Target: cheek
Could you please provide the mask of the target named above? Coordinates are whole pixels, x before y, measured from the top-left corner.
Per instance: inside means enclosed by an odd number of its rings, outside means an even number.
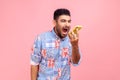
[[[65,26],[65,23],[60,23],[60,25],[61,27]]]
[[[59,24],[57,25],[60,30],[62,29],[63,25],[64,24]]]
[[[61,27],[58,23],[56,28],[58,32],[61,32]]]

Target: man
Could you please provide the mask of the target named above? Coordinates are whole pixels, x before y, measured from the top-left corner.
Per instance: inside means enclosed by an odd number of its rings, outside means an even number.
[[[71,22],[71,18],[70,11],[68,9],[60,8],[62,9],[58,9],[54,12],[54,16],[53,19],[54,27],[52,31],[46,32],[39,35],[37,37],[34,43],[33,50],[33,54],[31,56],[31,80],[70,80],[70,64],[72,63],[74,65],[78,65],[80,61],[80,56],[81,58],[78,42],[78,33],[76,34],[68,34],[71,27],[70,26]]]

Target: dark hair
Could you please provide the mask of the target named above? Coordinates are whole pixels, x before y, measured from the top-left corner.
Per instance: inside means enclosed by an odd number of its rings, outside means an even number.
[[[56,20],[57,20],[58,17],[62,15],[67,15],[71,16],[70,13],[70,11],[69,10],[64,8],[60,8],[60,9],[55,10],[53,19]]]

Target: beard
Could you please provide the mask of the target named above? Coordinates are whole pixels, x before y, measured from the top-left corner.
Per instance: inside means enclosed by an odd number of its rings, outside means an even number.
[[[63,35],[61,29],[60,30],[59,26],[55,26],[54,29],[57,35],[61,38],[64,38],[68,35]]]

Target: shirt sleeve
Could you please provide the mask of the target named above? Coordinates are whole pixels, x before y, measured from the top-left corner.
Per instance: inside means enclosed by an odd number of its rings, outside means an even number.
[[[30,64],[33,65],[39,65],[40,62],[42,57],[41,56],[41,40],[40,36],[37,36],[34,42],[33,47],[33,51],[31,55],[31,59]]]

